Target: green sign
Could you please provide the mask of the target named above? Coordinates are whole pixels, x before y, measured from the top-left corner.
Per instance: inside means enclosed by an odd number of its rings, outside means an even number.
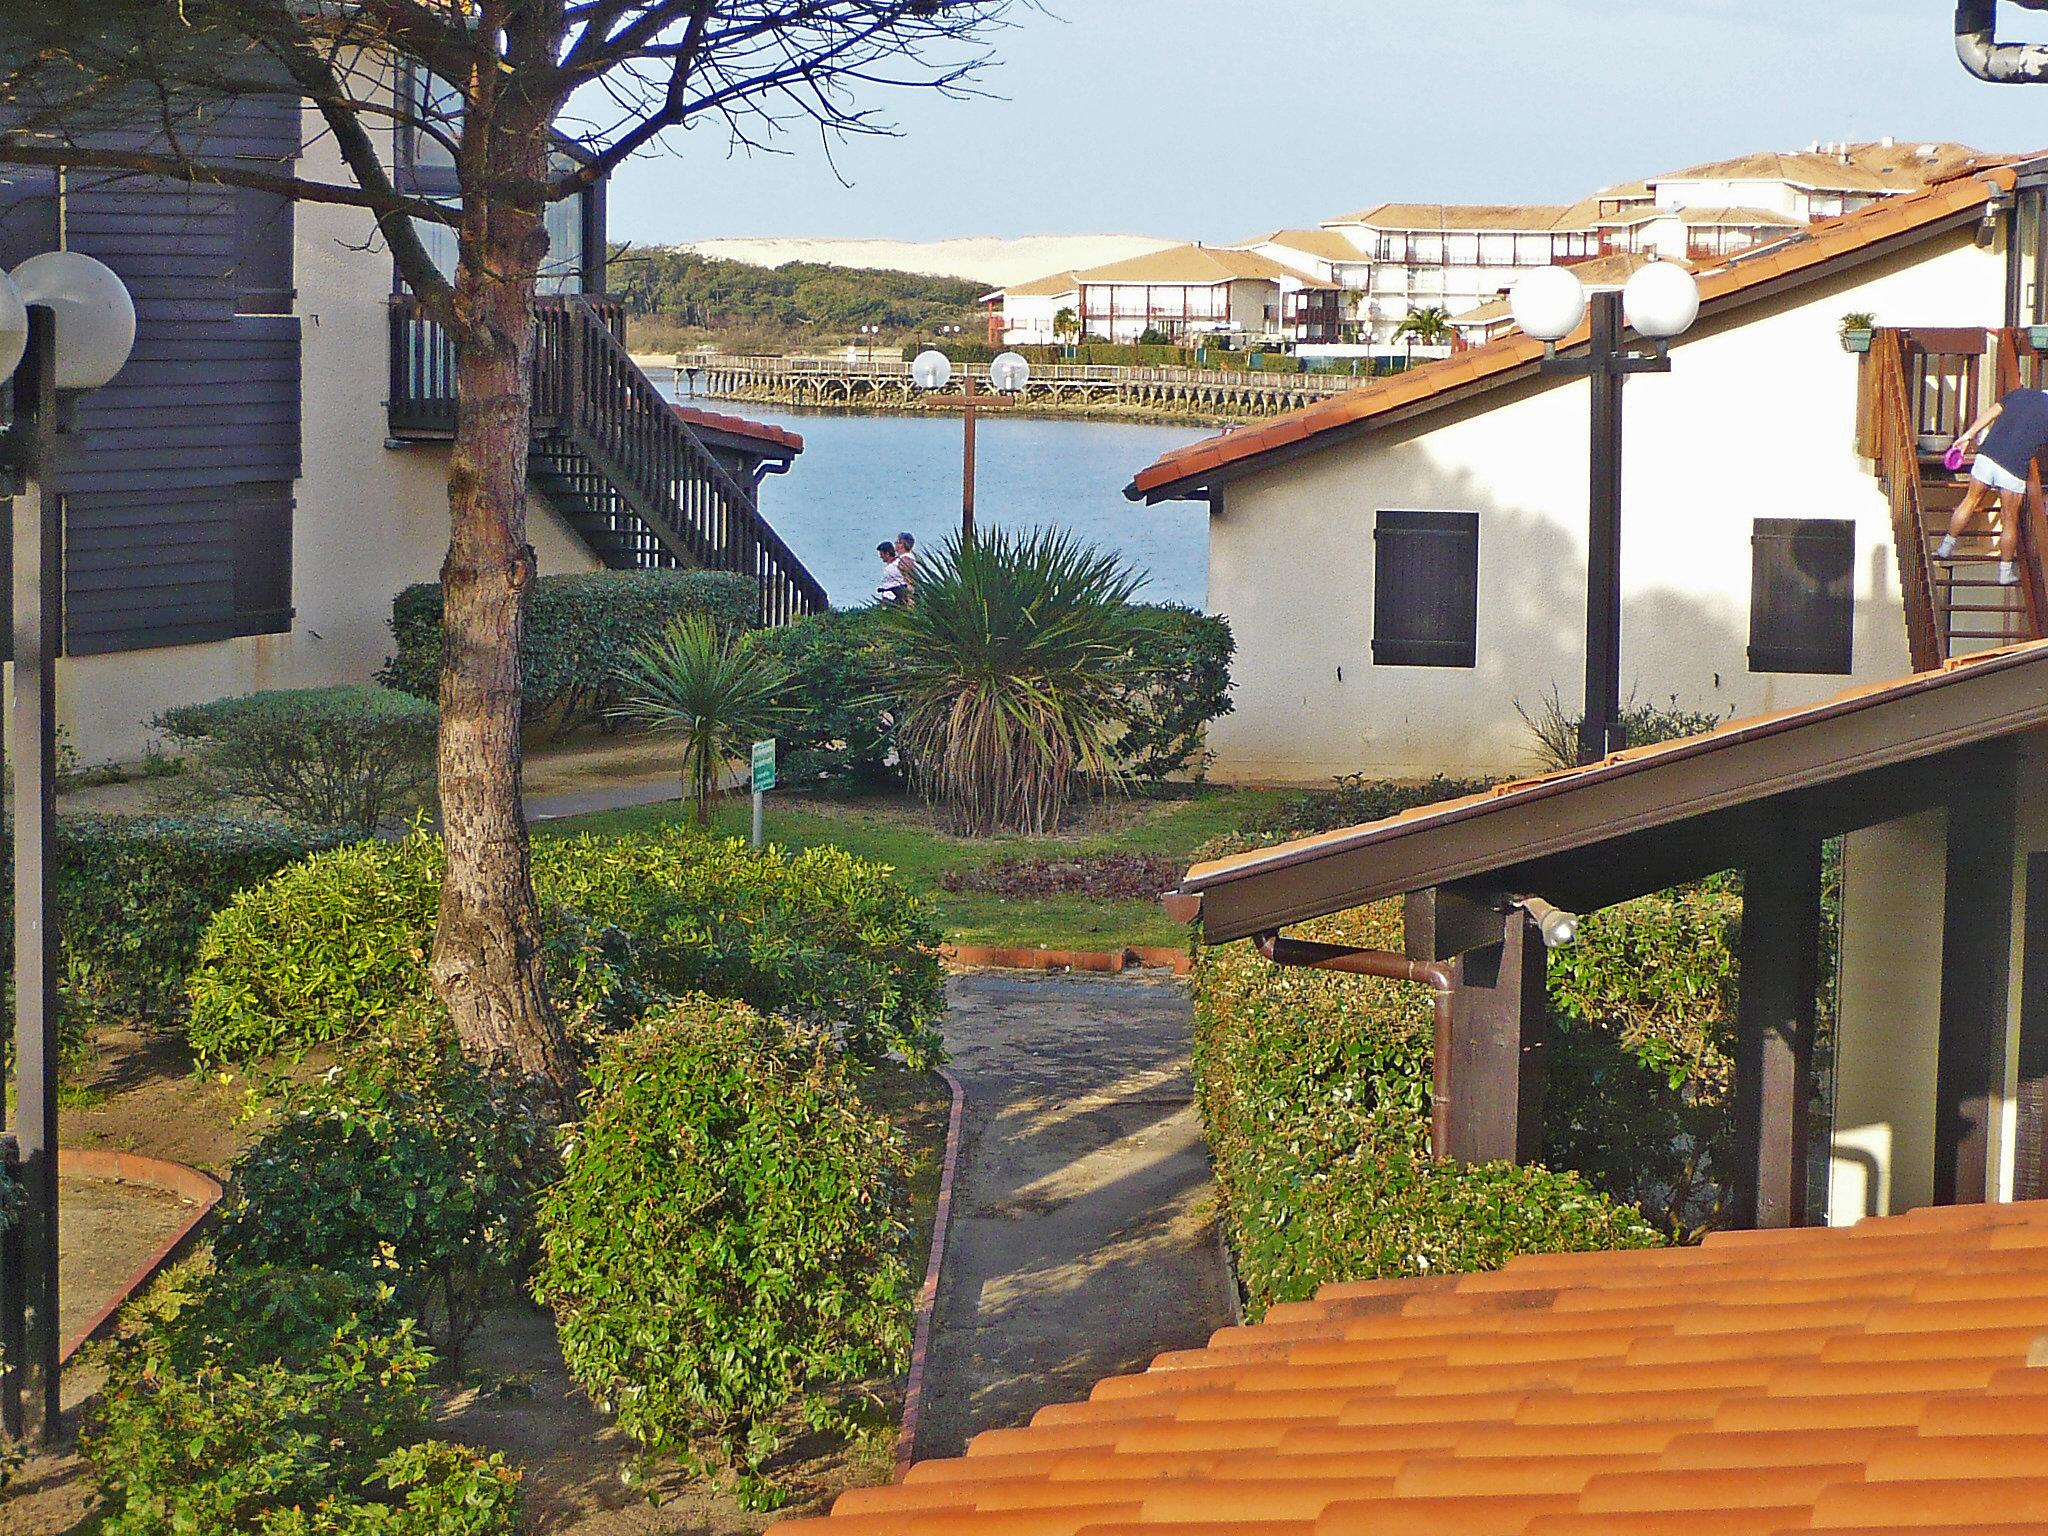
[[[777,782],[776,756],[778,743],[773,738],[753,743],[751,752],[752,784],[753,790],[758,793],[773,789]]]

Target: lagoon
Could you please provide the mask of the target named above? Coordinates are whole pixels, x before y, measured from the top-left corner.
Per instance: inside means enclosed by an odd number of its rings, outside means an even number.
[[[877,542],[905,529],[917,536],[921,549],[936,550],[959,528],[962,430],[959,414],[875,415],[811,411],[679,395],[692,403],[787,427],[803,435],[806,447],[788,474],[766,479],[761,502],[770,524],[826,587],[834,606],[862,605],[874,596]],[[1121,492],[1133,474],[1164,452],[1209,434],[1204,429],[1105,421],[1009,416],[991,412],[978,423],[977,528],[1060,525],[1092,543],[1117,551],[1150,576],[1140,598],[1203,606],[1207,583],[1207,508],[1201,502],[1170,502],[1151,508],[1126,501]],[[654,371],[653,377],[674,392],[673,377]]]

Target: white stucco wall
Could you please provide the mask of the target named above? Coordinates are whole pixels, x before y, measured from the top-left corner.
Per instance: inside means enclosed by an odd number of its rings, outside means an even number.
[[[134,759],[151,735],[143,722],[168,705],[263,689],[368,681],[391,650],[388,624],[393,596],[407,584],[436,579],[448,538],[445,446],[386,447],[387,309],[393,267],[365,212],[306,202],[297,208],[296,277],[303,352],[303,463],[293,527],[293,626],[290,633],[61,660],[58,679],[60,716],[82,763]],[[529,533],[543,575],[599,568],[586,545],[546,506],[535,500],[529,512]],[[331,138],[309,123],[302,175],[319,180],[347,180]]]
[[[1586,384],[1538,381],[1493,392],[1410,425],[1355,437],[1229,483],[1211,520],[1209,610],[1229,617],[1237,639],[1235,711],[1211,728],[1218,775],[1236,781],[1317,782],[1351,770],[1391,776],[1517,772],[1531,767],[1530,736],[1515,707],[1536,708],[1554,686],[1571,714],[1582,699],[1589,420]],[[1891,260],[1704,322],[1674,350],[1674,372],[1631,379],[1626,402],[1623,684],[1642,700],[1745,716],[1838,693],[1851,678],[1749,673],[1747,653],[1752,520],[1764,516],[1853,519],[1856,523],[1854,678],[1875,680],[1909,670],[1887,503],[1855,448],[1856,362],[1837,342],[1839,316],[1860,308],[1893,325],[1998,325],[2003,311],[2003,258],[1956,233]],[[1374,667],[1372,649],[1374,515],[1381,509],[1457,509],[1480,513],[1478,664],[1473,670]]]

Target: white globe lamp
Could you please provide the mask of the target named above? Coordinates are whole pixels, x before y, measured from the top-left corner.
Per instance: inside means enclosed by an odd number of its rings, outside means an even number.
[[[911,377],[916,386],[922,390],[931,391],[945,388],[952,378],[952,363],[944,353],[934,349],[928,349],[919,353],[913,360],[911,366]]]
[[[1627,323],[1642,336],[1658,341],[1667,341],[1685,333],[1697,318],[1701,304],[1698,284],[1689,270],[1675,263],[1658,261],[1642,267],[1626,284],[1622,298]]]
[[[0,272],[0,379],[12,376],[25,354],[27,340],[27,317],[26,306],[15,283],[4,274]]]
[[[1584,319],[1588,308],[1587,292],[1580,280],[1567,268],[1554,266],[1537,269],[1522,277],[1511,290],[1510,304],[1514,319],[1525,334],[1547,343],[1558,343],[1574,332]]]
[[[75,251],[51,251],[29,258],[14,269],[12,279],[23,305],[47,304],[55,313],[56,387],[59,391],[93,391],[109,383],[127,362],[136,336],[136,315],[132,298],[118,276],[103,263]]]
[[[990,377],[993,388],[999,392],[1009,394],[1021,392],[1028,384],[1031,370],[1028,360],[1015,351],[1005,351],[994,358],[990,367]]]

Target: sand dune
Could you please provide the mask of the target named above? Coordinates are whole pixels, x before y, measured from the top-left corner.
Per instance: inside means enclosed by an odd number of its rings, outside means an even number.
[[[789,237],[716,239],[684,243],[675,247],[710,257],[772,267],[791,261],[815,262],[848,267],[878,268],[930,275],[961,277],[997,287],[1023,282],[1068,269],[1085,269],[1168,247],[1177,241],[1134,235],[1046,235],[1014,238],[972,237],[925,242]]]

